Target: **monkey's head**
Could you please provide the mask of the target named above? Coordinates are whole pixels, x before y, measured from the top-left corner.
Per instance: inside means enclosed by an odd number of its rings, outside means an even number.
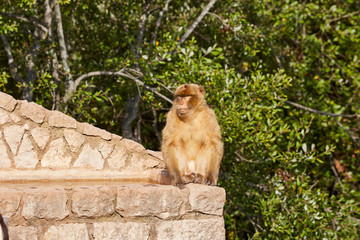
[[[205,95],[205,91],[203,87],[195,84],[185,84],[180,86],[176,89],[175,94],[174,106],[176,109],[177,114],[180,118],[184,118],[191,114],[192,113],[199,107],[205,105],[206,103],[204,95]]]

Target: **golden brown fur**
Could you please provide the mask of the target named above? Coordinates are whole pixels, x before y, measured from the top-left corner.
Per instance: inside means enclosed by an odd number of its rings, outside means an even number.
[[[195,84],[186,84],[177,88],[175,92],[175,97],[174,104],[167,116],[167,123],[163,130],[162,151],[169,173],[173,185],[180,185],[192,182],[210,185],[217,185],[218,174],[223,153],[223,144],[221,140],[221,134],[219,125],[218,125],[214,111],[207,106],[204,96],[205,93],[204,88]]]

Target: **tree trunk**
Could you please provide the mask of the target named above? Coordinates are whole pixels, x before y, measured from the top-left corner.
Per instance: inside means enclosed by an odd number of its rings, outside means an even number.
[[[140,98],[139,93],[135,92],[135,94],[131,96],[130,94],[126,103],[125,111],[124,115],[122,119],[122,134],[124,138],[133,139],[131,140],[139,141],[139,137],[137,140],[135,137],[133,131],[132,125],[133,121],[137,118],[138,114],[138,109],[140,101]],[[137,91],[137,89],[134,90]]]

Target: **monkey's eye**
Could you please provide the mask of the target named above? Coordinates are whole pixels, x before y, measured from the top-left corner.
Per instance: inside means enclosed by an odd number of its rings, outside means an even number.
[[[189,95],[177,95],[175,98],[175,100],[179,101],[182,100],[188,100],[193,96]]]

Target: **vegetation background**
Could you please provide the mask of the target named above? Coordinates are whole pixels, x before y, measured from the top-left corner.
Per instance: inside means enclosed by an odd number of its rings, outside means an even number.
[[[165,115],[171,106],[172,92],[181,83],[191,82],[203,85],[207,91],[206,99],[216,112],[225,144],[225,155],[222,162],[220,185],[226,189],[227,195],[225,218],[228,239],[360,239],[360,16],[360,0],[316,0],[312,1],[268,0],[203,0],[199,1],[181,0],[90,0],[79,1],[69,0],[5,0],[0,2],[0,90],[17,98],[35,102],[49,109],[62,111],[80,121],[85,121],[112,132],[137,141],[149,149],[159,150],[162,129],[165,123]]]

